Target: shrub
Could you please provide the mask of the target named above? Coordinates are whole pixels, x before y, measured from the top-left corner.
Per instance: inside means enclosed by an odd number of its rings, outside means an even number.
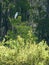
[[[30,26],[28,26],[29,21],[28,23],[27,21],[23,22],[21,20],[21,16],[17,16],[19,17],[16,19],[11,19],[9,18],[10,21],[12,26],[12,30],[8,30],[7,35],[8,38],[10,38],[14,39],[18,36],[16,35],[19,35],[24,38],[26,39],[28,36],[27,35],[29,30],[32,30],[32,27]]]
[[[1,44],[3,45],[0,45],[0,65],[49,65],[49,48],[46,43],[47,42],[42,41],[38,44],[37,44],[34,42],[29,42],[27,39],[25,43],[24,40],[24,39],[19,36],[18,36],[16,40],[9,39],[11,40],[4,42],[4,39],[3,42],[0,43]],[[6,44],[6,45],[5,46],[5,44]],[[9,46],[8,47],[8,45],[9,45]]]

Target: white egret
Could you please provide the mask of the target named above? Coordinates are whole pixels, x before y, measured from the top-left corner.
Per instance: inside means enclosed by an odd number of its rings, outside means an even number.
[[[18,14],[18,12],[16,12],[14,16],[15,20],[17,18]]]

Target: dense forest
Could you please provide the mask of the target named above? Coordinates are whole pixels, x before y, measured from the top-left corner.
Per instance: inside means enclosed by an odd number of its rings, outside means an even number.
[[[0,0],[0,65],[49,65],[49,0]]]

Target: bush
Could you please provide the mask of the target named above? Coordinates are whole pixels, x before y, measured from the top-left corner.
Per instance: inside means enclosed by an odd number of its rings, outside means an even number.
[[[24,38],[26,39],[28,36],[27,37],[28,31],[32,30],[32,27],[30,26],[28,26],[29,21],[28,23],[27,21],[23,22],[21,20],[21,16],[17,16],[19,17],[16,19],[11,19],[9,18],[10,21],[12,26],[12,30],[8,30],[7,35],[8,39],[9,38],[15,39],[17,36],[18,35],[19,35]]]
[[[25,43],[24,40],[24,39],[19,36],[18,35],[17,40],[14,40],[10,39],[9,41],[3,42],[6,40],[2,40],[4,41],[0,43],[1,44],[3,45],[0,45],[0,65],[49,65],[49,48],[46,43],[47,42],[42,41],[38,44],[34,43],[36,42],[31,42],[31,39],[29,42],[27,39]]]

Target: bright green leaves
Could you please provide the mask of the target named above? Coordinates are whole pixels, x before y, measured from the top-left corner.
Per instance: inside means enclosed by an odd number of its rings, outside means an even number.
[[[40,42],[39,44],[36,44],[36,43],[31,43],[31,42],[29,42],[26,40],[26,42],[24,42],[24,39],[20,37],[19,35],[16,40],[13,40],[11,39],[9,41],[6,42],[1,42],[1,44],[4,44],[2,46],[0,46],[0,63],[2,65],[4,64],[4,65],[23,65],[23,64],[26,64],[26,65],[33,65],[34,64],[34,65],[48,65],[49,64],[49,47],[47,46],[46,42],[44,43],[44,41]],[[4,46],[3,46],[4,45]],[[9,45],[9,46],[8,46]]]

